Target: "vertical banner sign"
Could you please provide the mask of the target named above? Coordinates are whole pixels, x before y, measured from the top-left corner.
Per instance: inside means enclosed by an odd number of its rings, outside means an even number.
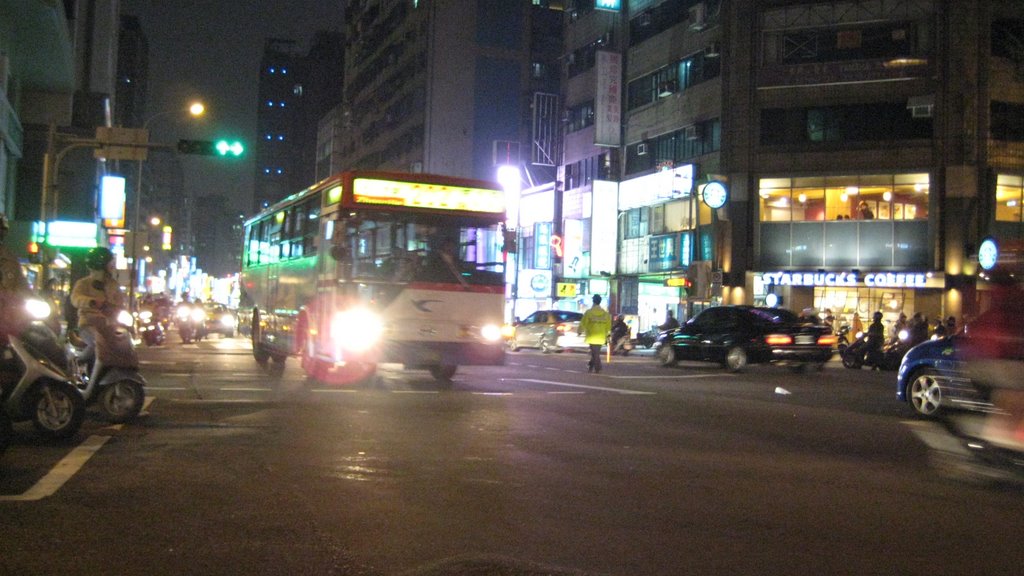
[[[569,278],[581,278],[588,272],[585,261],[583,237],[584,231],[582,220],[568,219],[564,221],[563,247],[564,245],[563,270],[563,276]]]
[[[597,88],[595,102],[595,146],[621,146],[621,92],[622,62],[620,54],[607,51],[597,51],[596,56],[596,70]]]
[[[534,268],[542,270],[549,270],[551,267],[551,222],[539,222],[535,223],[534,234]]]
[[[593,205],[591,225],[590,254],[590,275],[597,276],[604,274],[615,275],[617,268],[618,246],[618,206],[619,184],[611,181],[595,180],[592,185]]]
[[[102,176],[101,183],[100,216],[107,228],[123,228],[125,224],[126,185],[124,177],[111,175]]]

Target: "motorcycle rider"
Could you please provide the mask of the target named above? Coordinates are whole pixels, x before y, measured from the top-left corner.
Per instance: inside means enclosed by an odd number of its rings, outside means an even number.
[[[115,340],[114,329],[110,316],[118,309],[123,308],[127,305],[127,300],[113,276],[114,254],[107,248],[97,247],[88,252],[85,259],[89,274],[76,282],[72,290],[71,299],[72,305],[78,310],[79,316],[78,324],[81,337],[88,345],[82,357],[93,358],[98,351],[102,356],[110,351],[107,344]]]
[[[666,318],[665,322],[658,327],[660,331],[665,331],[678,328],[681,326],[671,310],[666,311]]]
[[[611,342],[613,353],[622,347],[623,350],[627,350],[625,346],[630,335],[630,328],[626,323],[622,314],[616,316],[611,328]]]

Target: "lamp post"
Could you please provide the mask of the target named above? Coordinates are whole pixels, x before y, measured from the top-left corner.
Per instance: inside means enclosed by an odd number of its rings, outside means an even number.
[[[129,306],[134,310],[135,304],[135,290],[138,280],[137,248],[140,222],[140,206],[142,193],[143,167],[144,161],[139,160],[137,164],[136,190],[134,204],[133,224],[131,230],[132,237],[130,258],[131,258],[129,286]],[[188,108],[167,110],[153,115],[143,122],[143,130],[147,130],[152,122],[158,118],[164,117],[173,114],[188,112],[191,117],[197,118],[205,114],[205,106],[200,102],[193,102]]]

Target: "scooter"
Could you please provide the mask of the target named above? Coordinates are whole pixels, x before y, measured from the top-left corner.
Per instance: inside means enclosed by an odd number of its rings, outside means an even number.
[[[620,335],[612,334],[611,339],[612,343],[611,354],[620,354],[624,356],[628,355],[631,350],[635,349],[628,330]]]
[[[906,330],[902,330],[896,339],[882,345],[881,349],[873,352],[869,351],[869,336],[865,333],[839,353],[844,367],[851,369],[859,369],[865,366],[881,370],[892,371],[897,370],[904,356],[916,343],[911,342],[909,334]]]
[[[840,354],[842,354],[850,344],[850,333],[851,329],[849,325],[841,325],[837,333],[837,349]]]
[[[206,315],[205,311],[201,305],[193,305],[182,303],[178,308],[176,312],[176,322],[181,339],[183,343],[187,344],[194,341],[198,342],[205,334],[205,323]]]
[[[144,310],[139,312],[136,321],[136,332],[141,338],[143,342],[146,346],[155,346],[163,344],[166,339],[166,335],[164,327],[159,318],[150,310]]]
[[[125,310],[116,313],[116,326],[111,335],[105,342],[96,342],[97,357],[88,357],[84,341],[68,339],[67,354],[70,369],[87,404],[98,404],[105,418],[114,423],[123,423],[136,417],[141,411],[145,398],[146,381],[139,372],[138,361],[131,335],[128,329],[132,324],[132,316]]]
[[[80,429],[85,413],[85,399],[65,371],[55,362],[20,335],[9,334],[0,354],[0,387],[4,416],[10,422],[31,421],[38,432],[47,438],[60,439],[72,436]],[[33,322],[42,322],[50,315],[49,305],[40,300],[30,299],[25,301],[25,311]]]
[[[999,417],[997,410],[995,414],[961,413],[947,414],[936,420],[906,422],[912,431],[929,449],[929,461],[939,474],[951,479],[977,484],[998,483],[1024,485],[1024,453],[1019,446],[1015,448],[993,442],[992,438],[984,432],[987,418]],[[1017,434],[1024,434],[1024,422],[1020,422],[1021,431]]]

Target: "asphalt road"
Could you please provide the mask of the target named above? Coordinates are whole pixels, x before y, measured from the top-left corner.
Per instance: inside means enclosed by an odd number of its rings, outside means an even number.
[[[929,466],[926,448],[909,430],[912,413],[894,400],[893,373],[844,370],[836,361],[822,371],[795,375],[784,368],[755,366],[739,376],[700,363],[662,369],[649,357],[614,358],[601,375],[587,374],[583,354],[509,353],[507,366],[462,368],[450,387],[439,386],[427,375],[385,366],[374,385],[346,390],[306,383],[293,360],[278,374],[259,371],[242,339],[141,350],[150,400],[143,418],[123,426],[109,426],[93,415],[73,441],[55,445],[40,441],[29,426],[18,425],[19,438],[0,462],[0,574],[319,574],[358,575],[465,574],[603,574],[626,575],[736,574],[1019,574],[1024,552],[1019,544],[1024,508],[1019,488],[981,486],[945,480]]]

